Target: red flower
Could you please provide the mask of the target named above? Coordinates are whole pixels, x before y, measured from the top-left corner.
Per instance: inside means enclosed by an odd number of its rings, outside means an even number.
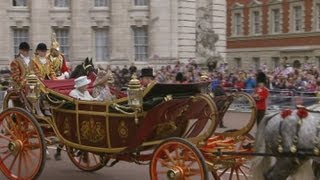
[[[292,114],[292,110],[288,109],[284,109],[281,113],[281,117],[284,119]]]
[[[299,110],[298,108],[297,115],[298,117],[302,119],[302,118],[306,118],[308,115],[308,111],[304,108],[300,108]]]

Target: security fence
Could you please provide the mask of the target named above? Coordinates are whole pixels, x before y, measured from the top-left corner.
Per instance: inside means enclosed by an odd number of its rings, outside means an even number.
[[[320,99],[320,98],[316,92],[306,92],[290,90],[269,90],[270,94],[268,98],[268,110],[273,111],[280,110],[286,108],[294,108],[298,105],[310,106],[318,103]],[[230,105],[229,110],[231,110],[241,112],[249,112],[251,108],[249,102],[248,102],[244,99],[239,98],[234,100],[234,102]],[[228,93],[236,92],[239,90],[233,89],[226,89],[227,94]],[[242,90],[242,91],[250,93],[251,90]]]

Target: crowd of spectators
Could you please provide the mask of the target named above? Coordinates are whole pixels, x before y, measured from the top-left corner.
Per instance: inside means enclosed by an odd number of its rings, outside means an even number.
[[[156,81],[162,83],[192,83],[200,81],[200,77],[204,72],[213,82],[213,87],[219,84],[226,89],[242,90],[250,93],[256,86],[256,70],[229,69],[227,64],[222,64],[214,70],[209,72],[207,68],[200,67],[195,61],[191,60],[187,63],[180,63],[178,60],[175,65],[162,66],[159,68],[154,68],[154,73]],[[267,86],[270,90],[277,91],[286,90],[304,92],[314,92],[320,90],[320,80],[318,68],[305,65],[299,68],[294,68],[289,65],[283,65],[271,70],[264,65],[258,71],[263,71],[267,76]],[[98,67],[102,69],[110,70],[114,73],[117,84],[119,87],[126,86],[130,79],[132,74],[136,72],[139,77],[139,70],[133,63],[129,67],[125,65],[122,69],[118,66],[113,67],[109,65],[106,68]]]

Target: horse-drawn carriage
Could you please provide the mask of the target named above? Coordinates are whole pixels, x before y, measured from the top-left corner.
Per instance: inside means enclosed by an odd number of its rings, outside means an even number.
[[[208,91],[209,82],[201,82],[193,84],[164,84],[152,83],[146,89],[142,90],[137,79],[133,79],[129,85],[127,97],[120,98],[110,102],[88,101],[77,100],[67,95],[74,85],[71,80],[51,81],[38,81],[35,76],[29,75],[27,81],[27,90],[11,89],[4,100],[4,109],[0,116],[0,168],[4,175],[10,179],[33,179],[39,176],[44,167],[47,147],[59,142],[64,144],[68,155],[75,166],[84,171],[96,171],[105,166],[112,166],[120,161],[127,161],[139,164],[150,164],[150,179],[208,179],[208,171],[211,171],[215,179],[220,179],[226,171],[230,171],[230,175],[239,180],[239,173],[247,177],[244,171],[246,156],[231,156],[217,155],[217,151],[232,151],[249,152],[253,151],[251,144],[253,138],[247,134],[255,124],[256,109],[253,98],[244,93],[236,93],[227,96],[215,97]],[[215,133],[217,126],[225,114],[229,106],[235,98],[240,99],[250,105],[251,109],[249,121],[243,128],[222,133]],[[35,113],[35,103],[39,100],[49,104],[52,116],[40,116]],[[8,107],[11,101],[14,107]]]

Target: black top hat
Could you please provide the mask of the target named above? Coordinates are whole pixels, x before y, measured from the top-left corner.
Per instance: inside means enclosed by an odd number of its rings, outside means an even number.
[[[19,50],[27,50],[27,51],[31,50],[29,44],[26,42],[21,42],[19,46]]]
[[[262,83],[266,84],[267,80],[267,77],[264,72],[260,71],[257,73],[257,83]]]
[[[41,50],[39,51],[44,51],[48,50],[46,44],[43,43],[39,43],[37,46],[36,51]]]
[[[151,68],[144,68],[142,69],[141,70],[141,76],[139,77],[153,77],[154,79],[153,73],[153,69]]]

